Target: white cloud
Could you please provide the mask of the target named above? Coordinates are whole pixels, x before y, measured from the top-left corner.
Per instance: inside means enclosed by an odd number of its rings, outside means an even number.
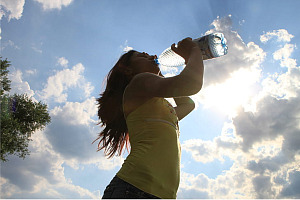
[[[25,0],[3,0],[1,1],[0,12],[0,21],[4,15],[5,16],[8,18],[8,21],[12,20],[10,19],[15,19],[19,20],[22,16],[23,11],[25,3]],[[69,6],[73,1],[74,0],[34,0],[39,3],[42,4],[44,10],[58,9],[60,11],[63,6],[65,7]]]
[[[23,74],[20,70],[17,70],[10,72],[8,75],[9,80],[11,80],[11,87],[10,94],[15,94],[13,93],[22,94],[26,93],[29,97],[33,97],[33,96],[35,93],[30,87],[29,83],[27,81],[23,81]]]
[[[64,166],[69,166],[75,170],[82,169],[86,166],[95,166],[100,170],[110,170],[120,166],[123,162],[123,157],[117,157],[112,159],[108,159],[104,156],[103,151],[97,152],[97,144],[92,144],[100,130],[95,119],[97,112],[96,100],[91,97],[85,99],[81,102],[65,102],[62,106],[57,106],[50,110],[51,122],[44,131],[39,131],[32,135],[32,140],[29,144],[30,155],[23,160],[14,156],[9,156],[9,162],[1,164],[1,195],[5,198],[88,198],[100,198],[100,191],[90,191],[80,186],[73,184],[71,180],[66,178],[64,170]],[[82,74],[84,70],[83,65],[79,63],[71,69],[65,69],[48,78],[47,84],[42,93],[47,100],[52,97],[58,98],[62,95],[69,95],[68,88],[75,87],[88,90],[81,93],[89,96],[93,88],[90,83],[86,81]],[[28,93],[34,97],[34,93],[30,88],[29,83],[24,81],[20,70],[16,70],[9,74],[9,77],[12,81],[12,92]],[[56,93],[51,93],[51,89],[58,89],[63,88]],[[31,74],[35,71],[28,71],[27,74]]]
[[[120,48],[122,49],[123,53],[125,53],[131,50],[133,50],[133,47],[128,46],[128,41],[127,39],[124,43],[124,45],[121,45]]]
[[[179,67],[169,67],[162,65],[160,65],[160,69],[162,73],[165,77],[172,77],[178,74],[181,70],[181,68]]]
[[[245,106],[237,103],[236,112],[231,123],[225,123],[221,135],[216,137],[212,141],[194,140],[185,141],[182,145],[182,150],[190,152],[195,161],[204,163],[215,161],[223,161],[224,157],[230,158],[234,162],[231,168],[225,171],[214,179],[209,178],[202,174],[195,175],[184,173],[183,174],[178,196],[184,198],[200,198],[204,196],[210,198],[299,198],[300,194],[297,189],[300,185],[299,177],[300,171],[299,163],[300,159],[300,103],[300,69],[295,60],[290,58],[296,45],[286,44],[278,50],[274,50],[273,59],[281,61],[280,65],[287,67],[286,72],[272,74],[261,81],[260,68],[265,54],[259,46],[251,42],[246,47],[236,34],[236,40],[232,44],[230,49],[236,53],[240,50],[239,54],[240,58],[229,56],[232,61],[236,61],[243,68],[233,67],[226,67],[230,62],[224,58],[223,63],[227,69],[229,77],[218,77],[218,73],[223,73],[222,69],[214,71],[217,78],[209,82],[207,86],[201,92],[206,96],[199,99],[206,105],[213,102],[213,98],[207,97],[215,90],[219,95],[220,102],[227,101],[226,95],[233,95],[230,90],[239,91],[244,95],[243,91],[235,88],[235,84],[239,84],[246,90],[254,83],[260,84],[260,91],[245,96],[253,103],[252,109],[247,110]],[[223,23],[214,22],[215,30],[223,30],[226,34],[226,27],[230,27],[230,23],[220,19]],[[201,186],[197,186],[196,181],[206,181]],[[239,81],[235,82],[233,77],[239,77]],[[279,40],[289,42],[288,38]],[[205,69],[209,70],[208,65],[208,61]],[[232,39],[232,35],[227,34]],[[206,98],[210,100],[205,102]]]
[[[273,58],[276,60],[286,59],[289,58],[294,50],[295,45],[289,44],[284,44],[286,45],[282,48],[278,50],[273,54]]]
[[[31,70],[27,70],[24,72],[28,75],[33,75],[37,74],[37,69],[33,69]]]
[[[294,37],[291,33],[290,35],[287,30],[283,29],[278,29],[280,30],[274,30],[271,32],[264,33],[264,34],[260,36],[260,41],[264,43],[265,43],[271,39],[275,37],[276,39],[277,37],[277,41],[288,42],[292,41],[290,40]]]
[[[211,185],[206,188],[196,187],[188,187],[184,185],[180,188],[183,196],[186,192],[189,196],[195,194],[194,198],[198,198],[196,191],[206,191],[209,198],[299,198],[299,192],[294,188],[299,187],[299,181],[298,176],[300,169],[298,164],[300,160],[300,123],[299,119],[300,115],[300,91],[298,86],[296,97],[282,98],[271,97],[270,92],[260,99],[257,103],[257,107],[256,112],[246,112],[242,109],[238,110],[237,116],[232,119],[232,124],[226,122],[221,136],[216,137],[213,141],[191,140],[187,141],[182,145],[182,149],[191,152],[193,159],[198,162],[208,162],[216,160],[222,161],[222,157],[227,157],[234,161],[233,166],[215,179],[209,179]],[[195,182],[195,178],[183,177],[191,185]],[[292,173],[297,177],[291,177]],[[274,96],[278,96],[275,92]]]
[[[133,50],[133,47],[125,46],[127,47],[124,47],[123,51],[126,52],[131,51],[129,50]]]
[[[61,71],[59,71],[54,75],[48,78],[47,83],[41,94],[40,93],[41,98],[45,99],[54,98],[54,101],[59,103],[66,102],[67,100],[68,95],[67,93],[68,89],[77,87],[83,89],[85,94],[85,97],[89,97],[90,93],[93,91],[94,87],[88,82],[87,82],[82,74],[83,74],[85,68],[84,67],[81,63],[77,63],[72,69],[65,69]]]
[[[32,49],[36,52],[41,54],[43,51],[42,50],[37,48],[38,47],[32,46]]]
[[[288,174],[287,173],[288,179],[288,180],[290,184],[286,184],[282,189],[281,194],[280,192],[280,197],[283,198],[283,197],[286,198],[286,197],[291,198],[299,198],[300,194],[299,189],[300,183],[299,185],[300,175],[300,169],[298,168],[299,169],[294,169],[290,170]],[[281,181],[280,177],[279,180],[280,181]]]
[[[298,164],[300,160],[299,157],[292,161],[283,165],[278,166],[270,159],[269,163],[260,161],[257,165],[257,170],[261,167],[265,168],[264,170],[254,171],[253,170],[252,162],[247,154],[243,154],[240,158],[235,160],[235,162],[229,170],[224,171],[214,179],[213,178],[209,178],[204,174],[200,173],[195,175],[184,172],[181,173],[181,180],[177,198],[198,198],[237,199],[272,198],[299,198],[299,191],[295,188],[299,188],[299,173],[300,169]]]
[[[66,58],[62,57],[60,57],[57,62],[57,64],[65,68],[69,67],[68,66],[68,62],[69,62]]]
[[[212,197],[209,194],[209,188],[208,190],[211,180],[204,174],[199,174],[195,176],[195,175],[183,172],[182,171],[181,176],[180,185],[177,197],[179,199],[183,198],[186,199],[208,199]]]
[[[22,49],[12,41],[11,40],[7,40],[9,41],[2,42],[1,48],[2,52],[5,48],[10,47],[11,47],[17,50],[18,50]]]
[[[261,70],[249,69],[242,69],[231,73],[231,77],[222,83],[212,84],[207,86],[202,89],[200,93],[194,96],[193,95],[193,99],[202,104],[203,104],[205,108],[214,108],[230,116],[234,116],[238,107],[240,106],[249,107],[251,104],[251,99],[256,92],[255,87],[260,78]]]
[[[272,74],[262,81],[263,90],[260,94],[268,95],[272,96],[272,97],[284,99],[289,99],[293,97],[297,97],[299,93],[300,85],[300,71],[299,67],[297,67],[296,59],[294,59],[290,58],[296,46],[297,45],[289,44],[285,44],[283,47],[278,50],[274,52],[273,57],[276,60],[280,60],[280,65],[283,67],[287,67],[287,71],[286,72],[281,74],[277,73]]]
[[[92,143],[97,137],[97,135],[100,131],[95,120],[92,119],[97,113],[96,99],[90,98],[81,103],[77,102],[66,102],[64,106],[60,106],[56,107],[50,111],[52,122],[45,131],[47,138],[57,153],[59,153],[64,159],[68,165],[76,168],[80,164],[95,164],[99,168],[105,170],[111,169],[122,164],[123,158],[121,157],[117,157],[109,160],[105,158],[103,152],[96,152],[97,146],[97,142],[92,145]]]
[[[216,160],[223,162],[225,157],[229,157],[232,161],[238,159],[243,153],[241,149],[242,142],[242,138],[237,135],[236,134],[235,128],[232,122],[230,123],[224,123],[221,135],[216,137],[211,141],[210,140],[204,141],[200,139],[192,139],[185,141],[181,146],[184,151],[191,153],[193,159],[198,162],[205,163],[212,162]]]
[[[90,82],[84,81],[80,84],[79,88],[80,87],[84,92],[84,94],[86,98],[89,97],[94,89],[94,85],[93,87]]]
[[[205,198],[214,199],[214,198],[218,199],[222,198],[223,199],[240,199],[255,198],[255,194],[253,188],[250,175],[247,170],[237,166],[233,165],[230,170],[226,171],[221,175],[214,179],[209,178],[204,174],[201,173],[197,175],[195,175],[183,172],[182,175],[180,186],[178,193],[178,198],[191,198],[200,199]]]
[[[280,65],[283,67],[296,67],[296,60],[291,58],[290,57],[296,47],[296,45],[290,44],[285,44],[283,48],[280,49],[275,52],[274,51],[273,58],[276,60],[280,60]]]
[[[215,159],[218,159],[218,154],[215,143],[211,141],[203,141],[199,139],[198,140],[194,139],[195,140],[190,140],[183,142],[185,143],[181,145],[183,150],[190,152],[194,160],[204,163],[211,162]]]
[[[83,125],[87,125],[90,123],[98,123],[94,121],[91,121],[91,118],[97,114],[97,110],[96,101],[94,98],[90,98],[85,100],[85,101],[81,103],[77,102],[66,102],[64,106],[62,107],[56,107],[50,111],[52,116],[56,116],[63,119],[69,119],[66,121],[70,124],[74,125],[78,124]]]
[[[230,123],[225,123],[221,134],[211,141],[195,140],[186,141],[182,145],[182,149],[191,153],[195,161],[205,163],[217,160],[222,161],[226,156],[235,162],[230,169],[225,171],[214,179],[200,173],[195,175],[182,172],[180,186],[178,194],[178,198],[299,198],[300,150],[300,125],[299,121],[300,113],[300,70],[295,60],[290,61],[295,45],[284,45],[281,50],[275,51],[273,58],[282,62],[287,69],[284,73],[275,73],[262,81],[261,92],[257,95],[245,93],[241,88],[246,90],[259,81],[260,77],[260,67],[265,57],[265,52],[257,45],[252,42],[245,44],[240,36],[235,32],[231,31],[230,18],[224,18],[213,21],[215,28],[211,31],[222,31],[229,40],[230,48],[233,53],[218,59],[206,61],[206,86],[201,92],[209,97],[201,97],[198,101],[207,105],[217,106],[218,102],[211,105],[209,100],[213,100],[213,94],[218,93],[223,94],[216,97],[229,103],[232,96],[239,101],[234,105],[243,105],[236,107],[236,114]],[[44,132],[35,133],[30,148],[32,152],[31,156],[23,160],[10,156],[10,162],[1,165],[1,194],[5,198],[99,198],[90,191],[75,185],[64,174],[64,164],[76,169],[91,163],[104,171],[122,165],[122,158],[107,160],[101,152],[95,153],[96,145],[90,145],[98,131],[93,120],[96,110],[93,97],[86,99],[81,102],[66,102],[70,88],[87,88],[85,95],[89,96],[92,86],[83,76],[84,68],[83,64],[77,64],[71,69],[65,69],[48,78],[48,82],[42,93],[45,99],[53,98],[59,102],[64,102],[64,104],[51,109],[52,123]],[[21,71],[17,70],[11,77],[14,81],[13,90],[20,91],[27,91],[33,95],[34,93],[27,82],[23,81]],[[243,103],[249,100],[254,99],[255,109],[245,110]],[[234,93],[242,93],[238,96],[234,96]],[[240,88],[234,85],[241,84]]]
[[[261,65],[267,54],[258,45],[252,42],[245,44],[241,37],[236,31],[232,31],[232,21],[230,16],[219,18],[213,21],[212,26],[215,27],[204,34],[208,34],[216,32],[223,32],[228,42],[227,43],[229,49],[228,54],[219,58],[204,61],[205,72],[204,73],[204,84],[202,90],[197,94],[192,97],[195,100],[196,104],[201,104],[206,108],[215,108],[222,112],[231,116],[235,115],[236,111],[239,106],[247,106],[250,110],[252,102],[251,103],[251,98],[256,92],[257,83],[260,81],[261,75]]]
[[[240,70],[248,70],[250,71],[260,69],[260,64],[264,61],[266,54],[259,46],[252,42],[245,44],[242,39],[238,33],[232,30],[232,21],[230,16],[216,19],[212,24],[214,28],[206,32],[206,34],[217,32],[223,32],[227,40],[228,50],[228,54],[224,56],[217,58],[205,61],[204,62],[205,70],[204,83],[204,87],[215,84],[222,83],[228,79],[230,79],[233,73]]]
[[[258,45],[252,42],[245,44],[238,32],[232,30],[232,22],[231,15],[223,18],[218,18],[212,22],[211,26],[213,26],[213,28],[207,31],[205,35],[218,32],[222,32],[227,40],[228,50],[228,54],[224,56],[217,58],[204,61],[205,72],[204,79],[204,87],[217,84],[221,84],[231,78],[232,74],[237,71],[242,70],[254,71],[260,69],[260,65],[264,60],[267,54]],[[172,76],[179,73],[176,68],[161,66],[163,71],[169,73],[169,69]],[[254,78],[257,79],[257,77]]]
[[[1,194],[3,198],[26,198],[30,199],[35,198],[64,198],[62,199],[71,198],[100,198],[99,191],[90,191],[80,186],[74,184],[71,180],[66,178],[64,165],[67,165],[76,170],[91,165],[95,166],[101,170],[111,170],[123,163],[123,157],[118,157],[111,159],[107,159],[102,152],[96,152],[97,144],[91,144],[93,140],[97,138],[97,133],[100,131],[93,119],[97,112],[96,102],[94,98],[89,98],[82,102],[67,102],[62,106],[58,106],[52,109],[50,113],[52,120],[50,125],[48,125],[44,131],[39,131],[32,135],[32,140],[29,144],[30,155],[23,160],[14,156],[9,156],[9,162],[1,163]],[[29,86],[29,84],[23,81],[19,81],[22,85]],[[21,78],[21,73],[17,71],[19,75],[17,77]],[[24,88],[24,86],[19,87]]]
[[[79,186],[74,185],[71,181],[65,178],[64,169],[63,165],[64,161],[60,155],[56,153],[47,140],[42,132],[37,132],[31,137],[33,137],[29,147],[32,154],[23,160],[13,156],[9,157],[9,161],[1,164],[1,190],[3,198],[31,198],[62,198],[64,199],[69,198],[100,198],[91,192]]]
[[[287,72],[283,74],[280,74],[276,73],[268,77],[262,81],[263,90],[262,95],[269,95],[277,98],[288,99],[295,97],[299,94],[300,82],[300,72],[299,67],[291,67],[290,69],[289,67]]]
[[[9,19],[7,20],[10,21],[12,19],[17,19],[17,20],[21,18],[22,17],[23,9],[25,2],[25,0],[3,0],[1,1],[0,12],[0,21],[4,15],[5,16]]]
[[[42,4],[44,10],[49,10],[56,9],[61,10],[63,6],[66,7],[70,5],[73,1],[74,0],[34,0]]]

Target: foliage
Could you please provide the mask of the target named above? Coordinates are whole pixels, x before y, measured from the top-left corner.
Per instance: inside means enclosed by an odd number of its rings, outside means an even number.
[[[36,102],[29,98],[27,94],[15,94],[11,96],[4,92],[9,92],[10,88],[10,81],[6,77],[8,72],[9,62],[1,60],[1,70],[5,69],[7,73],[1,73],[1,94],[0,98],[1,102],[1,152],[0,159],[5,162],[8,155],[13,154],[18,156],[24,159],[26,155],[29,155],[28,145],[31,140],[30,137],[35,131],[43,129],[51,120],[47,109],[47,105],[40,102]],[[6,62],[7,66],[2,68],[2,64]],[[4,84],[2,84],[3,79]]]
[[[10,62],[6,60],[8,59],[2,60],[1,56],[0,58],[1,64],[1,69],[0,80],[1,88],[0,95],[2,96],[4,93],[4,91],[10,91],[11,87],[10,89],[10,82],[11,82],[7,77],[9,70],[7,68],[10,66]]]

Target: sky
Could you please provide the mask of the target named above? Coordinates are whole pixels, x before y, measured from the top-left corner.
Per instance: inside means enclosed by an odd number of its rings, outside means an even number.
[[[106,186],[120,168],[128,153],[107,160],[102,152],[96,152],[97,144],[91,144],[101,130],[98,124],[96,99],[105,87],[105,77],[121,55],[128,49],[132,49],[158,55],[172,44],[186,37],[197,38],[210,33],[223,32],[228,42],[228,55],[216,59],[204,61],[205,71],[203,88],[199,93],[190,97],[196,102],[196,109],[180,122],[181,164],[181,178],[177,197],[205,199],[222,198],[300,198],[300,83],[299,53],[300,40],[299,15],[300,0],[276,0],[272,1],[204,0],[97,0],[1,0],[1,56],[11,61],[9,77],[12,82],[10,93],[26,93],[35,101],[41,101],[47,104],[52,121],[46,128],[33,134],[29,146],[31,154],[23,160],[15,156],[8,156],[9,161],[1,164],[1,198],[73,198],[100,199]],[[183,68],[171,68],[160,66],[164,76],[176,76]]]

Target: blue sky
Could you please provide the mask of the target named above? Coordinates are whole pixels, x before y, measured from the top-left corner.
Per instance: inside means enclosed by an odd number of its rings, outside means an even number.
[[[101,129],[97,124],[95,99],[103,89],[104,78],[125,49],[131,48],[158,55],[172,44],[186,37],[196,38],[212,32],[223,32],[228,41],[229,51],[226,56],[205,62],[204,86],[200,92],[192,97],[198,106],[192,113],[180,122],[182,155],[181,168],[181,180],[177,198],[300,198],[299,188],[300,184],[299,152],[300,148],[300,74],[299,63],[300,29],[298,25],[300,1],[295,0],[279,1],[252,1],[166,0],[120,0],[116,1],[102,0],[3,0],[1,4],[1,57],[10,60],[12,65],[9,76],[12,81],[12,93],[26,93],[35,100],[47,103],[53,121],[46,129],[35,133],[29,146],[32,154],[24,160],[10,155],[8,163],[1,163],[1,198],[100,198],[105,187],[120,168],[127,154],[109,160],[104,157],[102,152],[96,152],[96,144],[90,145]],[[173,76],[179,73],[181,69],[160,67],[166,76]]]

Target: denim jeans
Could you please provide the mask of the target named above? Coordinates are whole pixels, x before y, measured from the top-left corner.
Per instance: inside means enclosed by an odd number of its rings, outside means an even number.
[[[159,198],[155,196],[145,192],[126,182],[116,176],[115,176],[110,183],[106,188],[104,191],[104,195],[103,195],[102,199],[159,199]]]

